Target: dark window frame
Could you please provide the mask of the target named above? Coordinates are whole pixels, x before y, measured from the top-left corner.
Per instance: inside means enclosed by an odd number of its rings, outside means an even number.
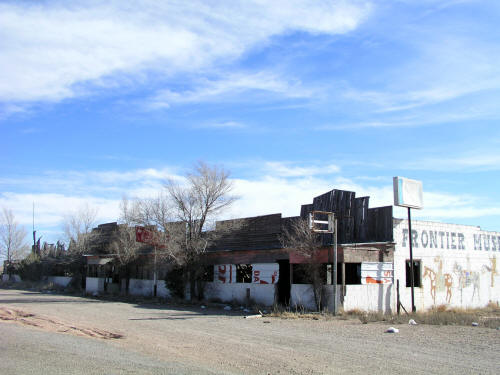
[[[419,259],[413,259],[414,267],[414,287],[416,287],[420,288],[422,285],[422,261]],[[410,266],[410,261],[408,258],[405,262],[406,287],[411,287],[411,278],[410,273],[411,275]]]

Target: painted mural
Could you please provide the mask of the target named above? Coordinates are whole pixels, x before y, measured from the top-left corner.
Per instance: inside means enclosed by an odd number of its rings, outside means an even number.
[[[446,290],[445,300],[448,305],[451,301],[453,293],[452,289],[453,283],[453,279],[451,274],[447,273],[443,273],[443,260],[439,256],[434,259],[434,262],[438,265],[436,271],[426,266],[424,268],[424,272],[422,277],[425,281],[426,277],[429,280],[430,286],[429,290],[434,304],[436,304],[436,296],[437,292],[441,293]]]
[[[427,308],[438,305],[445,305],[465,307],[479,307],[484,306],[491,302],[500,303],[500,289],[498,285],[500,274],[497,265],[497,254],[500,250],[500,232],[494,232],[482,231],[480,227],[429,222],[415,220],[412,224],[412,230],[410,235],[407,220],[395,220],[394,237],[396,243],[394,279],[407,280],[405,265],[409,258],[409,244],[411,240],[413,247],[413,259],[420,263],[421,271],[421,287],[416,290],[417,305],[421,308]],[[403,288],[401,292],[403,303],[410,304],[410,288]]]

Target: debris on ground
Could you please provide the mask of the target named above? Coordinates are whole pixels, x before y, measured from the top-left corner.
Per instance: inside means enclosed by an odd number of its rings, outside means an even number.
[[[479,323],[475,322],[472,322],[472,326],[476,327],[479,326]]]
[[[410,325],[417,325],[417,323],[414,319],[410,319],[408,323]]]
[[[389,333],[399,333],[399,329],[392,327],[389,328],[384,332]]]
[[[249,315],[243,317],[246,319],[260,318],[263,316],[260,314],[256,314],[254,315]]]

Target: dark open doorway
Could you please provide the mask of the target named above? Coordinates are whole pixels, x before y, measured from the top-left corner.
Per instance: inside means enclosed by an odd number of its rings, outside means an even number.
[[[278,285],[278,303],[284,306],[288,306],[290,302],[290,291],[291,287],[290,280],[290,265],[289,260],[278,260],[279,268],[279,277],[277,285]]]

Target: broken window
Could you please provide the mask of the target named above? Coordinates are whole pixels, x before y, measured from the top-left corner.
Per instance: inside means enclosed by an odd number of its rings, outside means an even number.
[[[361,263],[345,263],[345,284],[348,285],[357,285],[361,284]]]
[[[238,264],[240,265],[236,265],[236,282],[239,283],[251,283],[252,281],[252,265],[248,264]]]
[[[213,282],[214,280],[214,266],[212,265],[208,265],[204,267],[202,277],[202,281],[209,282]]]
[[[419,260],[413,260],[414,274],[414,287],[421,287],[421,261]],[[406,260],[406,287],[411,287],[411,275],[410,264],[410,260]]]
[[[313,284],[313,276],[316,274],[322,284],[327,284],[327,264],[318,264],[312,263],[310,264],[292,264],[292,284]]]

